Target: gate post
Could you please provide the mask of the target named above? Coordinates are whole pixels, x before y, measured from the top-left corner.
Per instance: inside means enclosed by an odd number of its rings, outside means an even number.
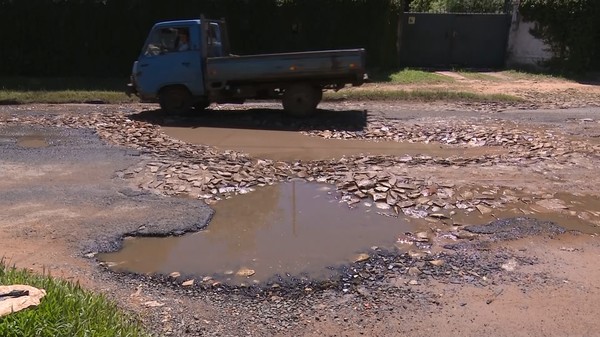
[[[403,66],[402,61],[402,53],[401,53],[403,34],[403,22],[405,18],[405,13],[403,5],[404,0],[403,2],[402,0],[402,7],[401,5],[402,10],[400,11],[398,20],[397,29],[396,49],[397,55],[397,65],[402,66]]]

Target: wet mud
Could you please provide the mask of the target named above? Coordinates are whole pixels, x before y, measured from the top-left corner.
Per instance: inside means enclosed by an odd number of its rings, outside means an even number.
[[[350,206],[343,202],[333,186],[296,180],[291,182],[259,188],[255,191],[219,202],[213,206],[216,212],[207,228],[199,232],[179,237],[159,238],[131,238],[124,241],[123,247],[119,252],[99,255],[99,259],[105,262],[112,270],[133,272],[141,274],[166,274],[177,273],[231,284],[258,283],[276,277],[306,277],[317,280],[330,278],[336,271],[334,266],[345,265],[361,259],[366,259],[373,246],[388,250],[393,248],[399,234],[417,230],[417,225],[408,223],[406,219],[379,215],[383,210],[361,204]]]
[[[300,160],[305,161],[338,159],[344,157],[367,155],[386,155],[402,157],[408,155],[412,156],[421,155],[443,158],[458,156],[469,158],[489,154],[499,154],[508,153],[507,149],[500,147],[474,148],[460,148],[431,143],[431,144],[391,141],[387,140],[375,141],[368,141],[352,139],[328,139],[321,137],[308,137],[298,132],[269,130],[195,127],[162,127],[163,132],[170,137],[192,144],[199,144],[212,146],[224,150],[233,150],[251,155],[252,157],[283,161],[291,161]]]
[[[49,146],[49,144],[46,138],[40,135],[32,135],[30,136],[24,136],[19,138],[17,144],[22,147],[29,148],[41,148]]]

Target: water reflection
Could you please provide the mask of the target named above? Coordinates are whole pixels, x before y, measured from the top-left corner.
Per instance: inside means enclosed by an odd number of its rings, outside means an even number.
[[[401,218],[379,216],[375,211],[361,206],[351,209],[344,203],[340,203],[331,186],[296,181],[262,188],[252,193],[231,198],[215,205],[216,214],[206,230],[180,237],[160,238],[137,238],[126,241],[120,252],[99,256],[103,260],[113,262],[115,270],[126,270],[141,273],[170,273],[175,271],[200,276],[211,276],[225,281],[241,268],[248,268],[255,271],[252,279],[265,280],[276,274],[289,273],[295,275],[306,273],[316,278],[328,276],[327,266],[348,262],[359,252],[367,251],[371,246],[393,247],[398,234],[415,229]]]

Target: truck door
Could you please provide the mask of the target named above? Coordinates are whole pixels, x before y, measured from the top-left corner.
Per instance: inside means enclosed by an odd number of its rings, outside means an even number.
[[[199,51],[200,47],[200,40],[199,31],[188,26],[174,26],[172,27],[157,27],[152,31],[138,60],[136,79],[140,92],[152,95],[157,93],[162,88],[169,85],[185,85],[194,96],[204,95],[204,87],[202,74],[201,59]]]

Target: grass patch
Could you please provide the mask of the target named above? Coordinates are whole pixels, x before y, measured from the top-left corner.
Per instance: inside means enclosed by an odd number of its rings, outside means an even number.
[[[127,97],[122,90],[124,81],[116,79],[55,78],[51,79],[28,78],[8,78],[6,82],[2,82],[3,88],[0,88],[0,104],[20,104],[43,103],[53,104],[74,103],[99,103],[118,104],[140,102],[137,97]],[[524,100],[514,96],[501,94],[480,94],[463,91],[427,89],[417,90],[387,90],[366,89],[362,90],[343,90],[339,92],[325,92],[324,100],[338,100],[342,99],[357,100],[383,100],[387,101],[400,100],[425,101],[440,101],[444,100],[455,101],[486,102],[516,102]],[[389,82],[399,84],[439,84],[456,82],[453,78],[426,71],[407,69],[393,72],[380,72],[376,77],[379,82]],[[497,79],[489,75],[467,72],[463,72],[462,75],[490,78]]]
[[[324,100],[363,100],[386,101],[396,101],[400,100],[411,101],[456,101],[479,102],[520,102],[525,101],[519,97],[503,94],[483,94],[459,91],[437,90],[414,90],[410,91],[402,90],[354,90],[343,92],[326,92],[324,96]]]
[[[451,83],[455,80],[447,76],[442,75],[427,71],[417,70],[407,68],[399,71],[387,72],[376,72],[372,75],[370,74],[374,82],[384,82],[400,84],[436,84]]]
[[[0,318],[0,336],[7,337],[27,337],[31,336],[46,337],[64,337],[113,336],[128,337],[151,336],[144,331],[139,323],[126,315],[102,295],[92,293],[82,289],[79,285],[53,278],[48,275],[37,275],[28,271],[6,266],[5,261],[1,260],[0,265],[0,284],[4,285],[19,284],[29,285],[46,290],[47,294],[37,308],[31,308]]]
[[[540,73],[523,71],[519,70],[508,70],[500,72],[503,74],[513,79],[520,80],[520,79],[527,80],[547,80],[552,79],[559,80],[572,81],[564,77],[559,75],[553,74]]]
[[[84,103],[88,102],[119,103],[138,102],[137,98],[130,98],[126,96],[124,92],[126,87],[127,80],[115,78],[84,78],[80,77],[66,78],[41,78],[19,77],[6,77],[0,79],[0,104],[54,103]]]
[[[4,77],[0,79],[0,90],[21,91],[116,91],[124,91],[128,80],[119,78],[95,78],[73,77],[64,78],[64,77],[43,78],[25,77]]]
[[[135,102],[140,101],[135,97],[127,97],[124,92],[110,91],[81,91],[77,90],[49,91],[24,91],[0,90],[0,104],[16,104],[39,103],[86,103],[90,102],[95,103],[112,103],[110,104]]]

